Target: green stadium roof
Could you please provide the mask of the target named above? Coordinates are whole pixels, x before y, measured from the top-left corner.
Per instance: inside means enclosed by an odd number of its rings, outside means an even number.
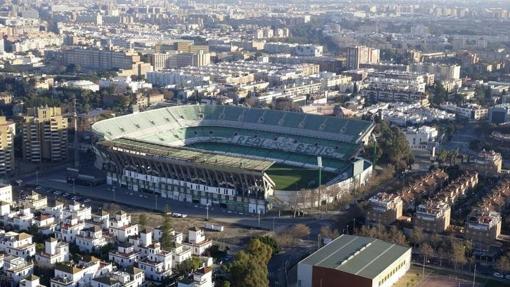
[[[274,131],[283,134],[288,134],[296,136],[304,136],[339,141],[346,143],[358,143],[373,127],[373,123],[367,121],[315,115],[302,113],[241,107],[240,106],[206,105],[184,105],[163,108],[136,113],[105,120],[95,123],[92,128],[94,132],[108,139],[126,137],[138,139],[151,134],[167,133],[178,128],[200,125],[211,126],[229,126],[235,128],[244,129]]]
[[[210,152],[205,152],[196,150],[192,150],[184,147],[172,147],[130,139],[120,138],[110,141],[104,141],[100,143],[105,146],[125,150],[158,156],[162,156],[186,162],[209,166],[247,170],[261,172],[265,171],[273,165],[274,161],[264,160],[259,160],[227,155],[222,155]]]
[[[300,262],[300,264],[304,264],[333,269],[370,279],[374,279],[391,264],[409,250],[410,248],[367,237],[363,237],[350,235],[342,235],[337,238]]]

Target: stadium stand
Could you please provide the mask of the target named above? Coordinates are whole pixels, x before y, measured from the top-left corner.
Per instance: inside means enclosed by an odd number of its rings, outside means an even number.
[[[93,125],[93,130],[100,139],[96,146],[102,168],[106,171],[108,183],[125,186],[134,190],[149,190],[157,192],[162,196],[205,204],[217,204],[227,208],[241,209],[250,212],[266,212],[270,207],[268,198],[276,195],[279,190],[295,190],[318,187],[317,157],[322,156],[324,181],[333,184],[349,183],[372,168],[369,164],[355,164],[359,150],[368,138],[374,126],[371,122],[264,109],[257,109],[234,106],[208,105],[188,105],[162,108],[101,121]],[[151,177],[143,176],[148,169],[152,172]],[[228,191],[220,189],[229,185]]]

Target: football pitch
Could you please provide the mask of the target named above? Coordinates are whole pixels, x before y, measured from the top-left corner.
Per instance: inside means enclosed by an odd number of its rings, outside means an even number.
[[[291,166],[283,164],[276,163],[271,166],[266,172],[271,178],[275,183],[275,188],[278,190],[299,190],[309,188],[314,188],[318,187],[319,183],[319,169],[309,169]],[[322,179],[321,181],[323,185],[337,175],[334,173],[322,171]]]

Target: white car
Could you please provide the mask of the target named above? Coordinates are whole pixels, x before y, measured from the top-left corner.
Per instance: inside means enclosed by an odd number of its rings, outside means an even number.
[[[494,272],[493,275],[494,277],[499,278],[504,278],[504,277],[501,273],[497,272]]]

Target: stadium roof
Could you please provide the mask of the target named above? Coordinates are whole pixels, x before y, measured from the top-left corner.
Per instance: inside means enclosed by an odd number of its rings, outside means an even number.
[[[391,264],[411,248],[367,237],[363,237],[350,235],[342,235],[301,261],[300,264],[305,264],[334,269],[366,278],[374,279]]]
[[[201,126],[209,126],[228,127],[242,129],[274,132],[296,136],[302,136],[356,144],[373,129],[373,123],[367,121],[323,116],[292,112],[264,109],[249,108],[238,106],[208,105],[185,105],[183,106],[175,106],[146,111],[139,113],[126,115],[98,122],[93,125],[93,131],[107,139],[125,137],[139,139],[154,134],[160,134],[181,128]]]
[[[203,165],[218,167],[230,168],[263,172],[273,165],[274,161],[264,160],[257,160],[238,156],[222,155],[210,152],[205,152],[196,150],[192,150],[184,147],[172,147],[130,139],[122,138],[121,138],[110,141],[104,141],[99,144],[117,149],[138,153],[145,155],[147,154],[157,156],[162,156],[182,161]]]

